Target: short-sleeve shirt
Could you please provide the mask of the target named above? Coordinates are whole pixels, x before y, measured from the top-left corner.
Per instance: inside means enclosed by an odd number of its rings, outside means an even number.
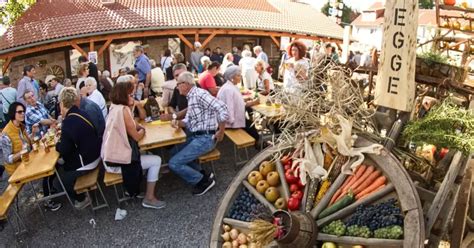
[[[263,91],[265,91],[265,80],[269,80],[269,90],[274,90],[274,87],[273,80],[269,73],[265,71],[264,70],[263,74],[258,76],[257,82],[258,86],[258,90]]]
[[[146,55],[142,54],[137,58],[134,66],[138,73],[139,78],[139,82],[145,82],[146,78],[146,75],[151,72],[151,66],[148,58]]]
[[[209,91],[210,88],[214,88],[216,87],[216,83],[214,77],[207,71],[201,74],[199,78],[199,84],[201,88]]]
[[[188,102],[186,96],[181,95],[179,92],[178,88],[176,87],[173,91],[172,97],[170,102],[169,106],[177,110],[178,111],[182,111],[182,110],[187,108],[188,104]]]

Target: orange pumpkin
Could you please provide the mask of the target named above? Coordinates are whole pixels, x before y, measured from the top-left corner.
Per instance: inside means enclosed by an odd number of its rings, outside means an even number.
[[[454,6],[456,4],[456,0],[444,0],[444,4],[447,5]]]

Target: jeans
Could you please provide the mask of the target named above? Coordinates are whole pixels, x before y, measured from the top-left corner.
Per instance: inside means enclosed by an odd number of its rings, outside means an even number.
[[[185,143],[181,145],[177,145],[172,151],[173,157],[169,161],[169,167],[173,172],[179,176],[189,184],[193,185],[193,186],[200,182],[203,178],[203,174],[200,172],[202,169],[200,165],[196,161],[198,157],[211,151],[215,146],[215,142],[212,137],[214,135],[190,135]]]
[[[71,171],[67,171],[62,168],[62,166],[58,166],[57,169],[65,189],[70,198],[77,201],[81,202],[85,199],[85,195],[83,194],[76,194],[74,187],[77,178],[90,172],[92,171],[79,171],[75,170]],[[57,178],[55,178],[54,183],[54,187],[57,189],[61,189],[61,186]]]

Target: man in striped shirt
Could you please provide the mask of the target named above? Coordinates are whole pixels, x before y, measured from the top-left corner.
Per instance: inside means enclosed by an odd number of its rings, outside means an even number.
[[[222,140],[224,136],[225,127],[225,123],[229,117],[227,106],[221,101],[211,96],[209,92],[195,86],[193,74],[189,72],[182,72],[177,79],[177,87],[181,95],[186,95],[188,102],[188,106],[186,116],[181,122],[173,118],[172,125],[176,127],[186,128],[188,132],[187,142],[177,148],[177,153],[170,159],[169,164],[170,169],[188,183],[194,186],[193,195],[203,195],[215,185],[212,172],[209,177],[196,161],[198,157],[209,152],[215,147],[216,143]]]

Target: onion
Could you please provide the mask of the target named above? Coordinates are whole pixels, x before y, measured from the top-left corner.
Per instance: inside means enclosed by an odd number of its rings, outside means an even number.
[[[228,225],[223,225],[223,228],[224,232],[229,232],[231,229],[232,228]]]
[[[251,242],[250,244],[249,242],[248,248],[258,248],[257,244],[255,242]]]
[[[238,248],[239,246],[238,242],[239,241],[236,240],[232,241],[232,247],[234,248]]]
[[[239,248],[248,248],[248,246],[244,244],[245,245],[240,245]]]
[[[222,248],[232,248],[232,243],[228,241],[228,242],[223,243]]]
[[[239,233],[237,229],[234,229],[230,230],[230,236],[232,240],[236,240],[238,236]]]
[[[241,244],[242,245],[247,243],[247,237],[244,233],[240,233],[238,236],[237,241],[238,239],[239,244]]]
[[[230,241],[230,233],[229,232],[226,232],[220,236],[222,237],[224,241]]]

